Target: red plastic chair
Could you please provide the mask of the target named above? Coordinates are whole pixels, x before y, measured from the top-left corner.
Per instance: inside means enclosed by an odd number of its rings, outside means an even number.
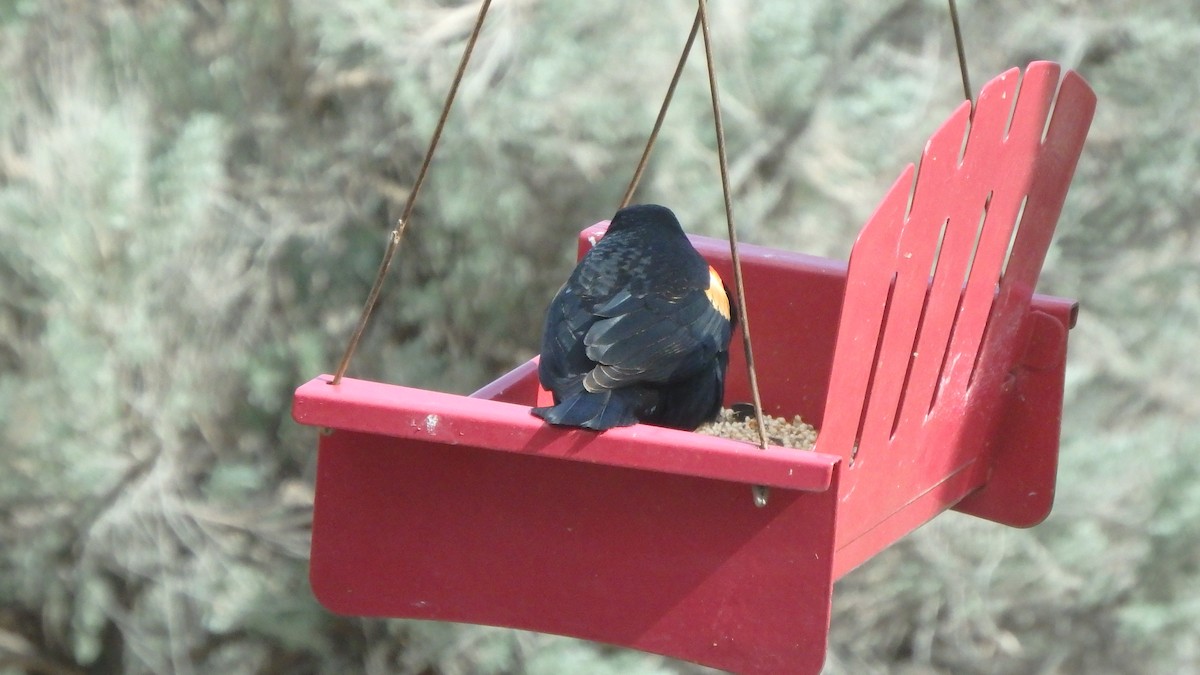
[[[318,599],[333,612],[510,626],[613,643],[740,672],[818,672],[825,657],[833,581],[948,507],[1013,526],[1033,526],[1048,514],[1053,499],[1067,336],[1077,314],[1074,301],[1032,294],[1094,111],[1095,95],[1077,74],[1036,62],[1023,75],[1015,68],[986,85],[974,111],[964,102],[928,142],[918,171],[908,166],[863,229],[846,263],[745,245],[742,256],[764,405],[772,414],[801,415],[820,429],[814,451],[769,448],[644,425],[597,433],[550,428],[528,412],[541,397],[532,361],[467,397],[350,379],[335,387],[322,375],[297,389],[293,414],[300,423],[326,428],[320,439],[310,579]],[[726,242],[696,237],[692,240],[722,275],[731,278]],[[739,345],[733,345],[727,399],[749,399]],[[767,507],[753,506],[748,485],[772,487]],[[603,223],[581,233],[581,252],[603,233]]]

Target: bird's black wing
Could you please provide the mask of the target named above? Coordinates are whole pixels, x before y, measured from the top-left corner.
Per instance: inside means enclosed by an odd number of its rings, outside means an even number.
[[[544,386],[555,393],[557,398],[564,399],[583,390],[582,377],[596,365],[586,355],[583,339],[589,329],[597,319],[569,283],[558,291],[548,308],[543,333],[539,366],[539,378]]]
[[[675,299],[651,294],[639,297],[623,291],[592,311],[598,319],[588,329],[583,341],[586,357],[596,364],[583,380],[583,387],[590,391],[600,391],[644,383],[661,383],[684,377],[710,365],[718,353],[726,349],[731,331],[727,300],[722,304],[714,296],[711,288],[693,288]],[[715,279],[720,299],[725,300],[724,290]]]

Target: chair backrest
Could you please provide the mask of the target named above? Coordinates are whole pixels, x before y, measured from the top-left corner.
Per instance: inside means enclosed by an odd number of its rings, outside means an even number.
[[[983,455],[1005,393],[1005,381],[1025,344],[1021,328],[1095,108],[1095,94],[1077,74],[1070,72],[1060,81],[1058,65],[1042,62],[1004,73],[985,86],[974,108],[966,101],[927,143],[918,168],[907,167],[862,230],[852,250],[823,426],[816,450],[845,458],[838,546],[879,525],[879,514],[891,513],[960,472],[975,469],[985,481]],[[963,495],[947,494],[948,508]]]

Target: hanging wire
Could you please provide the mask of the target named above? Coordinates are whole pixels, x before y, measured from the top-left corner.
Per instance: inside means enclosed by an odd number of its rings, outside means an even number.
[[[732,209],[732,198],[728,170],[728,165],[716,72],[706,0],[698,0],[698,13],[700,20],[705,50],[707,70],[712,104],[722,188],[739,314],[750,386],[759,434],[760,448],[765,450],[769,444],[766,431],[751,342],[745,291]],[[769,495],[766,486],[753,486],[754,503],[759,507],[766,506]]]
[[[701,21],[701,14],[698,10],[666,94],[662,103],[653,128],[633,176],[623,197],[620,208],[628,206],[639,184],[664,121],[669,107],[698,32]]]
[[[698,11],[656,122],[634,176],[623,198],[622,205],[627,205],[641,178],[699,28],[703,28],[703,33],[718,152],[718,156],[738,306],[750,384],[758,427],[761,448],[766,449],[768,444],[751,344],[744,285],[733,217],[727,158],[707,9],[706,0],[698,0]],[[339,384],[347,369],[371,315],[390,266],[411,216],[417,196],[424,181],[464,74],[492,1],[484,0],[467,43],[421,166],[400,218],[392,233],[378,272],[358,322],[336,372],[330,384]],[[767,487],[754,486],[755,505],[765,506],[767,502]]]
[[[389,268],[399,246],[401,239],[412,214],[417,196],[423,184],[468,63],[472,54],[492,0],[483,0],[476,20],[462,56],[416,179],[407,199],[404,209],[391,235],[376,277],[365,304],[361,315],[330,385],[339,384],[347,369],[373,311]]]
[[[970,83],[964,44],[960,23],[955,0],[948,0],[951,21],[953,29],[964,94],[964,98],[969,101],[973,101],[972,94],[972,89]]]

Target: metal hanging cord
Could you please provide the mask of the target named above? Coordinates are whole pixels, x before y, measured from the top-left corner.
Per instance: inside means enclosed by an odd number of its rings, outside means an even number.
[[[706,66],[711,97],[719,165],[736,291],[738,316],[742,332],[750,385],[759,433],[760,447],[764,449],[769,445],[763,417],[761,399],[752,352],[748,320],[746,314],[746,301],[732,208],[732,196],[728,173],[728,163],[714,57],[711,42],[711,33],[706,0],[699,0],[696,15],[652,130],[633,176],[621,202],[622,208],[629,204],[640,182],[698,32],[702,31],[706,57]],[[756,492],[756,502],[765,502],[765,496],[761,500]]]
[[[698,0],[698,8],[705,50],[707,70],[710,90],[722,188],[736,292],[738,300],[738,309],[749,381],[758,431],[760,448],[765,450],[769,444],[766,429],[752,348],[745,291],[732,208],[732,200],[724,132],[711,36],[710,25],[706,0]],[[752,486],[752,494],[755,506],[766,507],[769,497],[768,487]]]
[[[709,20],[706,0],[698,0],[700,22],[704,43],[716,138],[721,182],[734,277],[746,362],[760,440],[760,448],[766,449],[768,444],[751,343],[750,329],[746,308],[746,298],[732,207],[732,196],[729,178],[725,139]]]
[[[418,194],[425,179],[435,151],[439,142],[466,68],[474,49],[492,0],[483,0],[476,20],[462,56],[416,179],[407,199],[404,209],[391,235],[376,277],[360,317],[330,385],[339,384],[347,369],[373,311],[391,263],[397,251],[404,232],[411,217]]]
[[[628,206],[641,180],[675,92],[701,24],[701,13],[698,9],[688,37],[683,48],[673,75],[652,130],[634,173],[621,202],[621,208]]]
[[[698,31],[702,29],[717,144],[719,165],[734,276],[739,317],[761,448],[765,449],[768,444],[752,349],[744,286],[732,209],[732,200],[724,133],[706,0],[698,0],[697,14],[652,131],[633,177],[622,199],[622,208],[629,203],[643,174]],[[377,274],[361,314],[333,378],[329,384],[338,385],[344,376],[368,323],[391,265],[413,212],[416,200],[427,174],[446,122],[492,1],[483,0],[412,189],[409,194],[403,212],[392,232]],[[755,487],[755,504],[765,505],[767,497],[766,488]]]
[[[972,89],[970,83],[964,44],[960,23],[955,0],[948,0],[950,16],[954,35],[965,100],[972,100]]]

